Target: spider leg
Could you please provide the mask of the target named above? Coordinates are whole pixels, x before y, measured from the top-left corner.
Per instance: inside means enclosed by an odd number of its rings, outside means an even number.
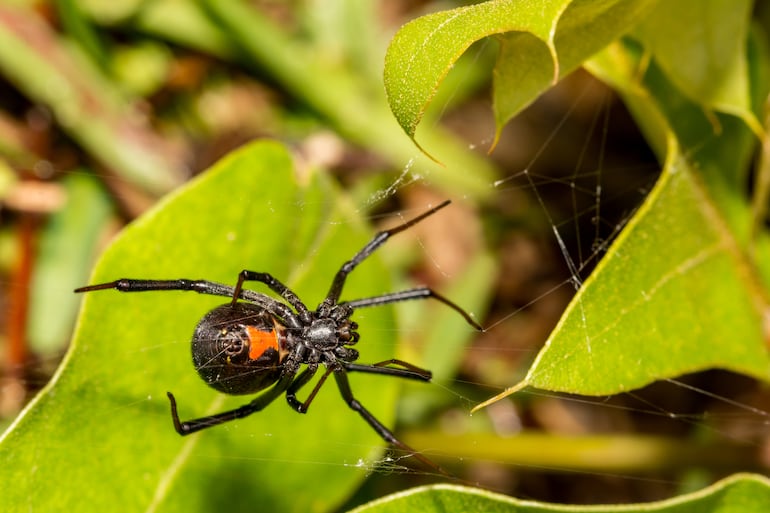
[[[346,362],[337,362],[350,372],[360,372],[398,377],[423,381],[429,381],[432,375],[430,371],[418,367],[401,360],[391,359],[370,365],[365,365]],[[316,369],[307,368],[292,382],[286,392],[286,398],[290,406],[299,413],[306,413],[314,398],[329,376],[335,371],[335,367],[329,367],[316,384],[306,400],[302,403],[297,399],[296,394],[299,389],[309,382],[316,373]],[[388,367],[389,365],[399,365],[405,368]]]
[[[287,401],[292,408],[299,413],[306,413],[310,405],[332,371],[330,367],[321,377],[305,401],[301,402],[297,399],[296,394],[299,389],[306,384],[315,374],[317,370],[309,367],[303,371],[300,375],[291,385],[286,392],[286,397]]]
[[[376,306],[403,301],[411,300],[432,298],[448,306],[457,312],[474,328],[480,332],[485,330],[464,310],[458,305],[429,288],[425,287],[418,288],[385,294],[378,296],[343,302],[339,305],[347,305],[354,309],[364,307]]]
[[[347,277],[353,269],[369,256],[393,235],[401,232],[409,228],[429,216],[448,205],[451,201],[447,200],[420,215],[396,227],[386,230],[377,233],[370,242],[365,245],[361,250],[342,266],[335,276],[324,303],[328,305],[335,305],[339,299]]]
[[[250,402],[238,408],[212,415],[181,422],[178,415],[176,400],[172,393],[166,392],[170,402],[173,423],[176,430],[180,435],[186,435],[230,421],[242,418],[259,411],[265,408],[279,396],[291,385],[294,378],[293,374],[288,374],[280,379],[273,387]]]
[[[178,290],[181,291],[194,291],[203,294],[225,296],[232,296],[233,292],[232,287],[217,283],[204,280],[191,280],[187,279],[163,280],[124,279],[125,278],[110,282],[86,286],[75,289],[76,293],[88,292],[97,290],[114,289],[123,292],[168,291]]]
[[[390,359],[385,361],[369,365],[346,362],[340,362],[345,369],[350,372],[360,372],[373,374],[393,376],[397,377],[422,381],[430,381],[432,377],[431,371],[415,366],[407,362],[395,359]],[[392,367],[389,365],[398,365],[404,368]]]
[[[85,286],[75,289],[74,292],[79,293],[110,289],[114,289],[123,292],[174,291],[193,291],[201,294],[228,297],[238,297],[256,304],[284,320],[290,328],[301,329],[301,324],[294,312],[286,305],[266,295],[250,290],[241,290],[237,291],[231,286],[205,280],[176,279],[171,280],[130,279],[124,278],[109,282]]]
[[[380,436],[384,440],[392,445],[414,457],[427,466],[446,476],[451,477],[451,475],[441,467],[406,444],[402,442],[387,428],[379,421],[353,396],[347,376],[346,369],[343,367],[334,370],[334,376],[343,399],[351,409],[357,412]],[[385,369],[385,367],[377,367],[381,369]]]
[[[237,283],[232,293],[233,300],[233,304],[236,302],[240,295],[244,281],[253,281],[260,282],[268,286],[272,290],[283,298],[301,314],[308,314],[308,309],[295,293],[280,281],[268,273],[264,273],[246,270],[242,270],[239,274]]]

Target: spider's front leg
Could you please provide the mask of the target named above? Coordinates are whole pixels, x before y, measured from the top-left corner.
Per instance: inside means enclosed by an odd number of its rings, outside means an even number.
[[[170,280],[138,279],[133,279],[124,278],[109,282],[90,285],[78,288],[73,291],[79,293],[101,290],[114,289],[123,292],[177,291],[193,291],[202,294],[221,296],[231,296],[235,293],[233,288],[222,284],[205,280],[176,279]]]
[[[240,295],[244,282],[249,281],[253,281],[263,283],[289,303],[301,316],[308,316],[308,309],[295,293],[287,286],[277,279],[268,273],[257,272],[248,270],[242,270],[239,274],[237,283],[233,290],[233,305],[236,302]]]

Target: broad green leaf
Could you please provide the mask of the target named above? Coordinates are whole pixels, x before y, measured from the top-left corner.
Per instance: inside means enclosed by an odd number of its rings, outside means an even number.
[[[342,501],[365,476],[365,464],[380,453],[383,442],[341,399],[332,380],[322,389],[306,416],[295,413],[281,397],[265,410],[250,417],[182,438],[172,428],[166,391],[175,393],[183,420],[235,407],[251,400],[251,396],[227,397],[206,386],[192,367],[189,342],[192,330],[202,315],[225,299],[186,292],[123,293],[107,290],[87,294],[71,349],[55,378],[5,434],[0,445],[0,510],[10,511],[192,511],[219,509],[282,511],[323,511]],[[104,254],[92,278],[93,284],[123,277],[207,279],[232,284],[242,268],[269,272],[291,286],[313,307],[324,297],[335,270],[369,239],[354,212],[322,174],[296,175],[286,150],[274,143],[259,143],[232,154],[124,230]],[[370,308],[355,317],[361,324],[361,362],[375,362],[394,356],[393,319],[388,308]],[[392,422],[396,382],[374,376],[350,376],[354,392],[387,426]],[[342,298],[351,299],[388,291],[387,272],[374,257],[357,268]]]
[[[674,2],[660,2],[634,32],[673,83],[694,102],[705,109],[730,113],[742,118],[757,134],[762,132],[759,122],[751,108],[751,98],[747,70],[746,49],[752,5],[751,0],[686,0]]]
[[[770,481],[760,475],[738,474],[725,479],[703,490],[667,500],[650,503],[630,505],[575,506],[551,504],[527,500],[516,499],[487,491],[451,485],[436,485],[420,487],[379,499],[356,509],[350,513],[382,513],[412,511],[424,513],[443,513],[465,511],[483,511],[488,513],[585,512],[638,512],[683,513],[687,512],[710,513],[740,512],[745,513],[763,513],[770,509]]]
[[[403,129],[414,140],[417,126],[440,84],[459,57],[474,42],[492,35],[501,35],[501,49],[494,76],[494,109],[498,135],[507,121],[554,82],[574,69],[590,56],[632,28],[654,4],[654,0],[610,0],[599,2],[579,0],[539,0],[528,2],[509,0],[492,0],[478,4],[430,14],[412,21],[401,28],[392,41],[386,55],[384,78],[391,109]]]

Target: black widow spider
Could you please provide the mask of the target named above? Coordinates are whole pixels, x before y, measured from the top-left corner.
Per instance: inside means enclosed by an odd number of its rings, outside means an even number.
[[[327,296],[314,311],[310,310],[293,291],[270,274],[244,270],[240,273],[235,287],[209,281],[183,279],[167,280],[124,279],[77,288],[77,293],[108,289],[126,292],[164,291],[193,291],[203,294],[231,297],[231,301],[208,312],[198,323],[192,338],[192,359],[197,372],[208,385],[221,392],[234,395],[255,393],[273,385],[270,389],[239,408],[183,422],[179,419],[175,397],[168,391],[174,427],[181,436],[259,412],[284,392],[289,405],[298,413],[305,413],[326,379],[333,374],[341,395],[350,408],[357,412],[383,439],[443,472],[440,468],[399,440],[354,397],[347,376],[348,371],[392,376],[428,382],[432,376],[431,372],[400,360],[392,359],[373,364],[357,364],[358,351],[350,347],[359,341],[358,325],[350,319],[356,308],[376,306],[407,300],[434,298],[460,313],[470,325],[481,331],[481,326],[459,306],[428,288],[423,287],[350,301],[338,302],[348,275],[390,237],[407,229],[449,204],[447,200],[405,223],[379,233],[336,272]],[[304,402],[297,399],[297,393],[317,372],[319,364],[327,368]],[[245,281],[260,281],[282,298],[285,303],[258,292],[242,288]]]

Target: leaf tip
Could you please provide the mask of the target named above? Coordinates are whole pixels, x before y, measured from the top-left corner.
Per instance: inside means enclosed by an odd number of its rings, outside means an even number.
[[[471,415],[484,408],[524,388],[530,384],[526,379],[511,387],[507,388],[502,392],[480,403],[471,409]]]
[[[490,155],[492,154],[500,140],[502,130],[502,126],[498,123],[496,127],[494,136],[490,146],[488,150],[487,149],[487,154]]]

